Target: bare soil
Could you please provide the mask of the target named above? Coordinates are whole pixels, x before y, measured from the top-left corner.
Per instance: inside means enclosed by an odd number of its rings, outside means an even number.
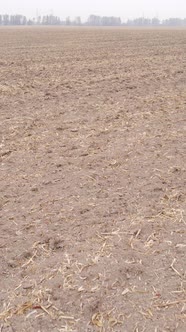
[[[184,152],[186,122],[184,118],[186,109],[186,30],[178,29],[106,29],[23,28],[0,28],[0,159],[1,163],[0,214],[0,332],[56,332],[60,331],[87,332],[186,332],[186,247],[184,210],[185,206],[185,172],[186,158]]]

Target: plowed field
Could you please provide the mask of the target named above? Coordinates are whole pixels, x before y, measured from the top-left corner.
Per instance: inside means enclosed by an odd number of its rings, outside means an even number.
[[[0,234],[0,332],[7,332],[146,332],[186,332],[186,282],[185,191],[185,174],[186,156],[185,152],[186,72],[186,30],[170,29],[70,28],[26,28],[0,28]]]

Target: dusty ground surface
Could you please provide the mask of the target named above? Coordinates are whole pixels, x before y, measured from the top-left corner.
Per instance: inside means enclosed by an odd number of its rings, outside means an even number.
[[[0,331],[55,332],[61,331],[88,332],[152,332],[184,332],[186,328],[186,291],[185,252],[186,248],[184,212],[185,196],[185,170],[184,139],[186,100],[186,30],[65,29],[55,28],[40,28],[14,29],[0,29],[0,133],[1,137],[0,231]]]

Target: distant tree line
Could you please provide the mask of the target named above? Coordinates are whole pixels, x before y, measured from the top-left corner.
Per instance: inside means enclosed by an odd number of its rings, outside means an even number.
[[[104,17],[94,15],[90,15],[88,18],[87,22],[84,24],[91,26],[120,26],[122,24],[121,19],[120,17],[112,17],[102,16]]]
[[[179,18],[169,18],[164,20],[160,20],[156,17],[155,17],[151,19],[142,17],[131,20],[129,20],[123,25],[130,26],[186,26],[186,18],[183,19]]]
[[[112,16],[111,17],[105,16],[90,15],[87,20],[87,21],[82,23],[81,17],[77,16],[74,20],[68,17],[64,20],[57,16],[53,15],[38,16],[37,18],[33,18],[31,19],[19,14],[14,15],[10,15],[6,14],[2,15],[0,13],[0,26],[14,26],[37,25],[51,25],[74,26],[82,26],[80,25],[89,26],[186,26],[186,18],[183,19],[179,18],[171,18],[164,20],[160,20],[156,17],[151,19],[143,17],[136,18],[131,20],[127,20],[126,22],[122,22],[120,17],[116,17]]]

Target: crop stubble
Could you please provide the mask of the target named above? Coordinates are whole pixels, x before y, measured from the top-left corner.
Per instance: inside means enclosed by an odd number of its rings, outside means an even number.
[[[44,332],[71,331],[166,332],[170,331],[183,332],[186,326],[185,265],[185,169],[184,140],[186,100],[186,29],[154,29],[30,28],[1,28],[0,33],[0,95],[1,175],[0,198],[0,305],[0,331],[40,331]]]

